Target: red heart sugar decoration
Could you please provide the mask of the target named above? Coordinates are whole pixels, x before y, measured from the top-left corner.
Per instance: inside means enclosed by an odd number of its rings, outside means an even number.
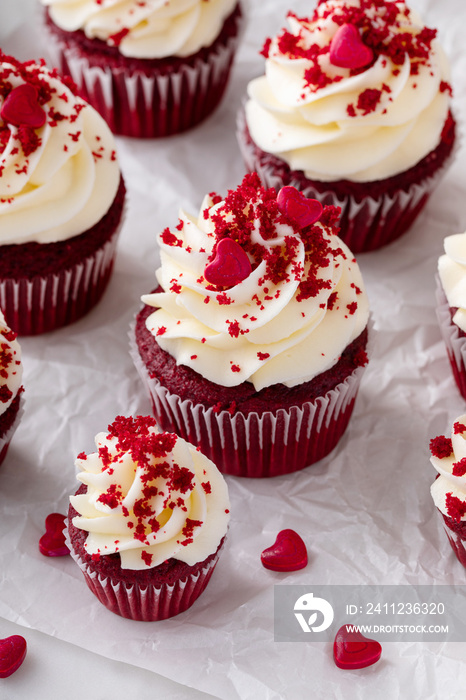
[[[36,88],[32,85],[26,83],[14,88],[7,96],[1,109],[0,114],[4,121],[17,126],[25,125],[35,129],[41,127],[45,122],[46,116],[44,111],[38,102],[38,93]]]
[[[39,539],[39,549],[42,554],[50,557],[69,555],[69,550],[65,543],[65,539],[64,528],[66,516],[58,513],[53,513],[48,515],[45,521],[46,533]]]
[[[13,674],[20,666],[23,662],[25,658],[27,650],[27,644],[25,638],[19,635],[14,635],[0,640],[0,678],[5,678]]]
[[[343,625],[338,631],[335,637],[333,650],[335,663],[339,668],[346,669],[355,669],[364,668],[377,662],[381,656],[382,648],[379,642],[365,637],[358,631],[348,630],[349,625]]]
[[[304,542],[300,536],[292,529],[285,529],[278,533],[275,543],[261,553],[261,561],[264,567],[270,570],[277,571],[294,571],[305,567],[308,562],[307,550]]]
[[[322,204],[318,200],[312,199],[308,199],[302,192],[291,186],[285,186],[278,191],[277,200],[277,204],[280,211],[298,224],[302,228],[314,224],[320,217],[323,210]]]
[[[364,44],[357,28],[351,24],[344,24],[339,27],[331,42],[329,58],[331,63],[336,66],[345,68],[354,69],[362,68],[370,64],[373,59],[373,52],[371,48]]]
[[[252,269],[251,263],[246,253],[243,249],[235,240],[228,238],[223,238],[218,243],[214,260],[205,267],[204,276],[207,282],[214,285],[222,287],[232,287],[248,277]]]

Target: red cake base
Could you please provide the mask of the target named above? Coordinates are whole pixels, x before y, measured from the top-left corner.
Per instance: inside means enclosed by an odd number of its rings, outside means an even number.
[[[104,606],[113,612],[126,618],[143,621],[156,621],[172,617],[188,609],[205,589],[214,570],[224,543],[222,539],[216,552],[192,567],[172,557],[155,568],[137,571],[121,568],[119,554],[104,555],[95,562],[83,547],[88,533],[75,527],[72,522],[72,518],[79,514],[70,504],[68,515],[68,545],[72,556],[80,567],[89,588]],[[84,493],[88,487],[82,485],[76,493]]]
[[[311,381],[292,388],[279,384],[256,391],[251,383],[246,382],[236,387],[223,387],[207,380],[190,368],[176,363],[172,357],[158,346],[145,324],[145,319],[154,309],[145,306],[137,316],[132,343],[133,360],[152,401],[154,415],[163,430],[172,431],[199,447],[217,466],[222,473],[251,477],[265,477],[281,475],[307,467],[326,456],[337,444],[347,427],[367,359],[366,351],[368,338],[367,329],[345,350],[337,364]]]
[[[117,241],[123,214],[125,198],[125,186],[122,179],[114,201],[106,215],[89,230],[68,240],[48,244],[30,243],[0,246],[0,307],[9,326],[20,335],[34,335],[54,330],[77,320],[86,314],[100,300],[112,273]]]
[[[162,137],[182,132],[196,125],[212,113],[222,99],[229,77],[242,23],[242,12],[239,3],[233,12],[226,20],[220,34],[212,45],[188,57],[156,59],[139,59],[122,56],[116,47],[110,47],[101,40],[87,38],[83,31],[65,32],[54,24],[47,13],[46,24],[51,41],[50,49],[53,55],[53,61],[62,73],[71,77],[77,85],[79,94],[97,110],[107,122],[114,133],[134,137]]]
[[[244,111],[238,114],[237,138],[246,166],[250,172],[257,171],[264,185],[278,190],[284,186],[292,186],[300,190],[309,198],[319,199],[324,205],[340,206],[341,210],[339,237],[345,242],[353,253],[375,250],[395,240],[408,230],[420,213],[452,158],[456,136],[456,123],[450,113],[445,123],[440,144],[415,166],[400,174],[380,181],[357,183],[346,180],[330,182],[321,182],[308,179],[302,171],[291,170],[285,161],[260,149],[252,140],[246,122]]]

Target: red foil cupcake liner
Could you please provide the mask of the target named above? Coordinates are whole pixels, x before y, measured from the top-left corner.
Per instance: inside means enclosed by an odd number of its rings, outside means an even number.
[[[135,340],[133,327],[130,333],[130,354],[148,394],[151,399],[154,416],[163,430],[173,432],[199,447],[202,452],[213,461],[222,473],[236,476],[258,478],[278,476],[302,469],[318,461],[330,453],[338,443],[346,429],[353,410],[360,383],[364,372],[364,367],[357,367],[352,374],[328,393],[312,402],[273,412],[238,414],[231,415],[226,409],[216,413],[212,406],[207,408],[200,404],[194,404],[189,400],[183,400],[163,387],[157,378],[150,376],[139,354]]]
[[[150,585],[145,587],[114,580],[96,572],[73,549],[66,529],[66,543],[70,551],[71,556],[81,569],[88,587],[103,605],[112,612],[126,618],[141,621],[157,621],[172,617],[190,608],[206,587],[217,563],[222,546],[218,551],[216,557],[211,558],[206,565],[195,573],[172,584]]]
[[[236,14],[236,33],[231,33],[222,41],[216,41],[210,49],[201,51],[192,58],[188,57],[185,63],[178,61],[171,67],[168,63],[159,68],[151,64],[146,68],[113,67],[95,64],[82,53],[81,49],[50,31],[50,51],[53,62],[63,74],[70,75],[77,86],[80,95],[100,113],[115,134],[124,136],[150,138],[163,137],[182,132],[193,127],[212,113],[221,101],[230,75],[233,59],[238,46],[241,21],[241,11]]]
[[[448,357],[454,378],[461,395],[466,399],[466,337],[462,335],[457,325],[452,320],[451,311],[438,275],[436,277],[436,313],[443,340],[445,344]]]
[[[9,427],[0,438],[0,465],[2,464],[6,457],[8,450],[10,444],[13,436],[21,420],[24,410],[24,400],[21,395],[19,398],[19,406],[15,417],[13,421]]]
[[[282,173],[276,169],[276,157],[260,151],[252,141],[247,128],[244,110],[238,113],[237,126],[237,138],[243,159],[248,170],[257,172],[264,186],[279,189],[285,185],[293,186],[302,192],[306,197],[319,200],[323,205],[332,205],[341,208],[339,237],[345,242],[354,254],[376,250],[394,241],[409,229],[425,205],[431,193],[436,187],[450,165],[456,152],[455,148],[431,176],[391,194],[385,193],[376,199],[366,195],[357,198],[350,194],[340,197],[331,189],[323,189],[325,183],[315,187],[310,180],[305,180],[310,184],[303,186],[303,178],[293,177],[293,170],[283,182]]]
[[[21,336],[42,334],[67,325],[81,318],[96,305],[104,293],[112,273],[118,238],[123,220],[123,216],[118,228],[102,247],[70,268],[49,275],[17,279],[0,279],[0,304],[9,326]]]
[[[466,523],[462,520],[459,524],[451,518],[445,515],[439,511],[442,516],[445,532],[452,548],[459,562],[466,568]]]

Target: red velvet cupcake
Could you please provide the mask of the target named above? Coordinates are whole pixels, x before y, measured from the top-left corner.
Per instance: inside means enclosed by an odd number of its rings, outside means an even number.
[[[248,85],[248,99],[238,118],[238,140],[248,170],[258,172],[264,185],[278,189],[286,185],[294,186],[310,198],[341,207],[340,236],[354,253],[377,249],[401,236],[416,219],[453,157],[456,126],[451,113],[451,93],[448,64],[433,30],[426,28],[404,2],[360,0],[356,3],[339,0],[320,0],[313,14],[307,19],[288,13],[289,28],[265,44],[266,74]]]
[[[79,319],[100,300],[111,275],[125,202],[125,189],[116,157],[114,137],[100,115],[75,94],[70,82],[34,62],[20,63],[10,56],[0,55],[0,133],[3,152],[0,158],[0,305],[11,328],[22,335],[37,334],[53,330]]]
[[[7,325],[0,310],[0,464],[4,461],[12,437],[19,423],[22,413],[22,374],[21,349],[16,335]]]
[[[110,14],[104,3],[96,3],[92,0],[83,0],[72,7],[53,0],[41,0],[47,6],[46,22],[54,64],[65,74],[70,75],[78,86],[82,97],[95,107],[108,123],[115,134],[136,137],[161,137],[179,133],[194,126],[211,114],[219,104],[227,85],[242,26],[242,12],[238,0],[214,0],[193,2],[189,8],[178,0],[161,3],[141,3],[136,0],[114,3]]]
[[[70,500],[67,542],[72,556],[80,567],[90,589],[109,610],[129,619],[149,621],[161,620],[179,614],[191,606],[206,587],[218,560],[228,526],[230,508],[226,483],[214,465],[195,448],[173,434],[159,432],[152,417],[125,418],[120,416],[108,428],[108,432],[96,436],[97,452],[89,455],[81,454],[77,458],[78,478],[83,484]]]
[[[335,447],[348,425],[367,358],[368,328],[368,303],[358,266],[351,253],[336,235],[338,211],[303,197],[295,188],[284,188],[277,197],[275,191],[262,188],[258,176],[252,174],[223,200],[215,194],[207,196],[197,220],[183,213],[175,230],[165,229],[159,237],[162,267],[156,272],[160,288],[142,299],[148,305],[139,312],[132,337],[132,356],[153,404],[154,415],[163,428],[177,433],[198,446],[224,473],[252,477],[276,476],[301,469],[324,457]]]
[[[431,462],[438,472],[437,478],[432,485],[431,492],[435,504],[442,517],[446,534],[453,550],[459,562],[466,567],[466,438],[466,415],[462,415],[453,423],[451,437],[439,436],[430,441]]]

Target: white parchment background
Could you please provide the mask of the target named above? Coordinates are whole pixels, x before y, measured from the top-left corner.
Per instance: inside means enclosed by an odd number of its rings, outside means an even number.
[[[265,38],[282,27],[287,9],[308,15],[314,0],[250,0],[248,22],[225,101],[208,121],[185,135],[158,141],[118,139],[118,151],[129,194],[129,211],[120,241],[114,276],[100,305],[79,323],[45,336],[22,339],[25,374],[25,413],[0,474],[0,637],[23,633],[30,647],[21,670],[0,682],[0,699],[111,698],[135,697],[248,699],[356,698],[464,698],[466,643],[385,643],[381,660],[373,667],[352,672],[339,670],[333,663],[331,644],[313,642],[289,644],[273,642],[273,584],[362,584],[463,584],[466,573],[452,553],[428,493],[435,474],[429,462],[428,439],[449,429],[452,420],[466,409],[453,381],[434,314],[434,275],[444,236],[466,230],[466,165],[464,148],[410,233],[384,250],[359,256],[377,333],[373,356],[366,372],[349,429],[336,450],[322,462],[297,474],[272,480],[228,479],[232,502],[232,521],[227,545],[209,586],[193,608],[176,618],[156,624],[126,621],[104,609],[89,591],[71,558],[52,560],[40,555],[37,545],[49,512],[66,512],[68,496],[76,487],[74,460],[79,451],[94,449],[93,437],[119,414],[149,413],[150,407],[128,354],[127,331],[142,294],[152,289],[158,256],[155,233],[176,223],[179,205],[196,213],[206,192],[214,190],[222,194],[239,183],[245,171],[235,141],[235,116],[248,80],[262,72],[263,60],[258,53]],[[429,26],[436,27],[453,65],[456,118],[464,126],[466,89],[465,0],[411,0]],[[3,20],[0,30],[1,48],[23,59],[46,55],[35,0],[0,0]],[[303,571],[280,575],[261,568],[260,553],[283,527],[298,530],[309,547],[309,564]]]

